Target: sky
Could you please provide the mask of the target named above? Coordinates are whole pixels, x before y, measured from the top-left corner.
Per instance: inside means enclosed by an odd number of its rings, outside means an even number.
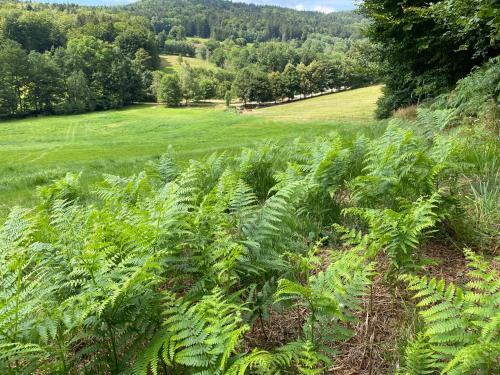
[[[235,1],[244,2],[262,5],[276,5],[295,9],[300,10],[313,10],[328,13],[336,11],[349,10],[355,9],[354,0],[232,0]]]

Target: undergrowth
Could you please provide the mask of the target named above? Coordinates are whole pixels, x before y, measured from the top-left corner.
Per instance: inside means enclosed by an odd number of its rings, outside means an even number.
[[[127,178],[109,175],[90,193],[83,191],[77,174],[70,174],[39,190],[39,204],[31,209],[14,208],[0,230],[0,374],[62,373],[87,374],[310,374],[332,373],[340,344],[353,337],[365,300],[374,298],[372,284],[380,258],[389,262],[384,281],[394,289],[406,282],[417,301],[423,323],[406,346],[399,371],[406,374],[429,374],[437,371],[453,374],[493,373],[498,369],[499,331],[499,277],[489,258],[495,254],[498,237],[498,143],[491,141],[492,126],[458,126],[445,122],[449,113],[420,109],[415,123],[393,120],[381,138],[370,140],[361,136],[349,143],[336,134],[307,141],[299,140],[289,144],[268,143],[233,156],[217,154],[181,167],[172,149],[142,172]],[[427,241],[441,241],[474,248],[465,252],[471,268],[464,286],[417,276],[429,261],[422,248]],[[266,322],[273,313],[296,316],[286,342],[265,342],[261,346],[248,338],[257,325],[266,337]],[[460,112],[452,112],[455,123]],[[483,146],[488,152],[477,152]]]

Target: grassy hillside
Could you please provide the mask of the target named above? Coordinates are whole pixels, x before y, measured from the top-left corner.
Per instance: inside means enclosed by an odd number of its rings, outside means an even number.
[[[319,121],[323,120],[326,121],[333,120],[362,122],[371,117],[376,107],[376,102],[372,99],[380,97],[382,86],[373,86],[354,90],[346,91],[324,96],[308,99],[292,103],[264,108],[249,112],[247,114],[257,115],[264,118],[278,121],[297,122],[309,121],[314,120]]]
[[[177,71],[180,67],[179,56],[171,55],[160,55],[160,67],[163,72],[168,73],[173,73]],[[219,69],[215,65],[207,61],[200,59],[188,57],[182,57],[182,60],[188,64],[192,67],[199,67],[207,69]]]
[[[144,162],[163,153],[169,145],[173,145],[181,159],[195,158],[216,151],[250,145],[267,140],[292,139],[298,137],[310,137],[335,131],[351,134],[362,129],[368,133],[378,130],[371,112],[379,93],[378,87],[331,95],[282,106],[254,111],[253,116],[243,115],[213,107],[207,107],[171,109],[158,106],[138,106],[126,109],[70,116],[56,116],[7,121],[0,123],[0,217],[15,204],[25,204],[33,195],[36,186],[45,183],[70,171],[82,171],[84,183],[94,182],[104,172],[122,175],[127,175],[143,167]],[[318,113],[318,119],[306,111],[309,105]],[[361,112],[356,103],[361,100],[366,103]]]

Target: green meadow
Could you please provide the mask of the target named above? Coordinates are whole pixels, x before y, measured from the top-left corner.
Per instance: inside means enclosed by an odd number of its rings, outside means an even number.
[[[212,70],[220,69],[217,66],[205,60],[189,57],[182,57],[182,59],[175,55],[160,55],[160,70],[165,73],[170,74],[174,73],[179,70],[181,66],[181,62],[184,62],[194,68],[202,68]]]
[[[30,205],[36,197],[36,188],[64,175],[69,171],[82,173],[82,182],[89,187],[105,173],[129,175],[142,169],[147,161],[156,158],[172,145],[179,158],[185,161],[218,151],[228,151],[266,141],[285,141],[300,137],[309,138],[334,131],[347,135],[362,132],[369,136],[378,134],[383,130],[384,124],[373,120],[373,111],[381,88],[377,86],[338,93],[274,107],[259,109],[243,114],[213,104],[173,109],[155,105],[144,105],[109,111],[67,116],[50,116],[0,122],[0,217],[4,216],[13,205]]]

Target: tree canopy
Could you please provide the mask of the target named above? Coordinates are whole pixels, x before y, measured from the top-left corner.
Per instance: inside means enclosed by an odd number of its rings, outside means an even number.
[[[465,77],[475,66],[479,66],[500,52],[499,38],[500,12],[495,0],[439,0],[432,2],[421,0],[365,0],[361,5],[361,12],[371,19],[368,31],[371,40],[382,45],[384,51],[382,60],[385,65],[386,75],[386,83],[385,96],[381,102],[379,114],[383,117],[388,116],[395,109],[402,106],[416,103],[451,89],[459,79]]]

